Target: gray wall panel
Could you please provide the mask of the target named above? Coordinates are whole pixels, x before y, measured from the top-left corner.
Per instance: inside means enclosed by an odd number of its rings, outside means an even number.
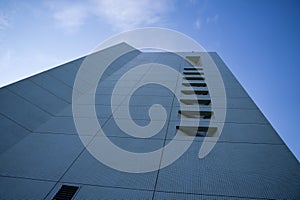
[[[54,94],[62,99],[63,99],[69,103],[71,103],[72,99],[72,87],[69,86],[51,76],[48,75],[48,73],[43,73],[36,76],[30,78],[30,80],[37,84],[46,90],[47,90]]]
[[[32,131],[33,130],[46,121],[52,116],[31,103],[4,88],[3,87],[0,91],[0,112],[4,115],[20,124],[28,129]]]
[[[21,140],[31,132],[15,122],[9,119],[2,115],[0,115],[0,154],[8,149],[15,144]]]
[[[0,199],[10,200],[23,199],[23,200],[28,199],[43,199],[55,184],[55,182],[50,182],[37,180],[27,179],[18,178],[6,177],[0,177]]]
[[[36,106],[40,108],[46,112],[52,115],[54,115],[68,105],[69,105],[66,101],[56,96],[43,88],[42,88],[31,81],[27,79],[22,81],[22,84],[14,84],[7,88],[9,90],[21,96]]]
[[[58,181],[60,178],[83,149],[84,148],[78,136],[70,135],[46,134],[35,134],[33,133],[14,146],[0,155],[0,176],[21,177],[37,179],[42,180],[47,180]],[[86,137],[87,141],[90,137]]]
[[[156,189],[159,191],[178,192],[200,194],[231,196],[255,198],[294,199],[300,199],[299,189],[300,185],[300,166],[296,159],[291,155],[289,150],[283,145],[250,144],[228,143],[217,143],[213,150],[203,159],[198,159],[198,153],[202,142],[194,142],[188,151],[179,159],[170,166],[160,170],[159,176]]]

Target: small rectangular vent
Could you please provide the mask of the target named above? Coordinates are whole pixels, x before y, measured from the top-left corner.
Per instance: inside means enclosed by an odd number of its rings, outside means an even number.
[[[190,87],[205,87],[208,85],[205,83],[194,83],[190,82],[192,83],[186,82],[185,82],[181,84],[188,87],[192,86]]]
[[[197,104],[204,105],[208,105],[212,102],[211,101],[210,99],[180,99],[181,102],[187,105],[193,105]]]
[[[185,78],[183,79],[190,80],[205,80],[205,78],[200,76],[199,77],[191,76],[186,76],[182,78]]]
[[[76,186],[62,185],[58,192],[56,194],[53,198],[53,200],[71,200],[74,196],[79,188],[79,187]]]
[[[188,71],[184,71],[183,74],[186,75],[204,75],[204,72],[194,72]]]
[[[202,137],[214,137],[217,131],[217,127],[199,126],[198,127],[194,126],[176,126],[176,129],[178,129],[185,133],[185,134],[189,136]]]
[[[213,114],[213,112],[211,111],[204,111],[188,110],[179,110],[178,113],[187,117],[191,118],[195,118],[200,116],[201,117],[204,119],[211,119],[211,118]]]
[[[183,69],[189,71],[198,70],[203,70],[203,68],[195,67],[187,67]]]
[[[191,95],[193,94],[198,95],[208,95],[208,91],[206,90],[184,90],[180,91],[184,94]]]

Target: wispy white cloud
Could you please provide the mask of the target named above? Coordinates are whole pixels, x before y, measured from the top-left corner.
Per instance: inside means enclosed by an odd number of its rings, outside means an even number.
[[[73,6],[71,7],[60,11],[54,14],[54,18],[59,21],[61,26],[67,29],[76,29],[80,27],[84,22],[84,18],[86,17],[86,13],[83,7],[79,6]]]
[[[88,11],[87,7],[83,4],[78,3],[74,3],[58,2],[60,3],[54,2],[48,2],[47,5],[53,13],[53,17],[56,21],[58,26],[62,28],[68,32],[72,32],[77,30],[84,24],[85,20],[88,15]]]
[[[206,18],[206,22],[207,24],[211,23],[215,23],[219,20],[219,16],[220,15],[216,14],[212,17],[208,17]]]
[[[0,12],[0,30],[4,30],[5,29],[8,27],[9,27],[9,22],[7,18],[2,14]]]
[[[97,6],[94,11],[97,16],[105,18],[109,24],[118,29],[124,30],[141,26],[153,25],[160,22],[167,13],[172,10],[173,5],[171,1],[167,0],[154,1],[152,0],[126,0],[128,1],[120,0],[115,0],[111,1],[107,0],[94,0]]]
[[[161,1],[143,0],[89,0],[83,3],[65,2],[64,3],[58,2],[51,2],[47,4],[53,13],[53,17],[58,23],[58,25],[66,30],[75,31],[83,25],[88,17],[93,17],[101,19],[105,21],[115,29],[124,30],[134,28],[141,26],[157,25],[163,21],[165,16],[174,8],[173,2],[170,0],[159,0]]]
[[[11,63],[12,59],[11,51],[10,50],[6,50],[3,52],[1,52],[0,59],[0,71],[5,69],[9,67]]]
[[[196,29],[200,29],[201,27],[201,20],[200,19],[196,19],[195,24]]]

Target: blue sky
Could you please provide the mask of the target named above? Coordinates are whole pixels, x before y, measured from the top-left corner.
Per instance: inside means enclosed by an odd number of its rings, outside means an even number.
[[[300,159],[300,133],[297,126],[300,121],[299,107],[300,97],[298,88],[300,84],[300,68],[298,59],[300,54],[300,1],[242,0],[201,0],[178,1],[162,0],[157,1],[149,0],[120,0],[112,1],[106,0],[66,1],[34,1],[0,0],[0,87],[20,79],[79,57],[88,53],[105,39],[114,34],[134,28],[152,26],[164,27],[179,31],[193,38],[209,51],[215,51],[219,54],[259,107],[298,159]]]

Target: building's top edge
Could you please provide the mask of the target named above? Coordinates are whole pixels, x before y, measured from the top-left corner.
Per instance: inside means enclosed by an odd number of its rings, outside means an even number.
[[[34,76],[48,71],[66,64],[77,61],[95,53],[102,52],[103,52],[110,49],[117,48],[126,48],[128,51],[128,49],[132,51],[136,50],[138,51],[140,51],[125,42],[122,42],[115,45],[102,49],[98,50],[94,50],[91,52],[84,55],[82,55],[76,58],[68,60],[46,69],[39,71],[28,76],[23,77],[7,84],[0,87],[1,88],[3,88],[16,83],[18,82]]]

